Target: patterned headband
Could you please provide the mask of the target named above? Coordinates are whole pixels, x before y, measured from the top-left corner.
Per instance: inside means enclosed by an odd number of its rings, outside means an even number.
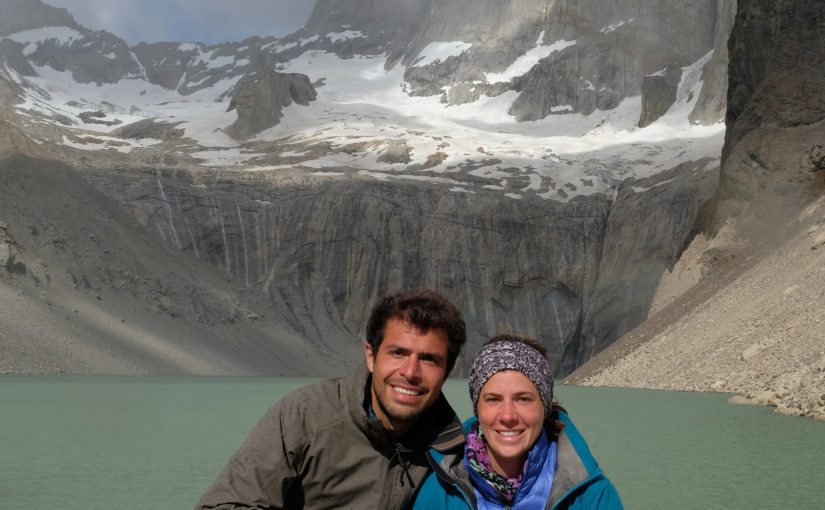
[[[504,370],[515,370],[525,375],[536,387],[545,409],[545,416],[549,415],[552,407],[553,391],[553,376],[549,361],[536,349],[524,343],[516,341],[499,341],[484,345],[472,358],[469,382],[470,396],[473,403],[473,413],[478,416],[477,406],[481,388],[495,374]]]

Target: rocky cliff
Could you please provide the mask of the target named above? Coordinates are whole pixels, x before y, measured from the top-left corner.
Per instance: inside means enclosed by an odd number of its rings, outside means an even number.
[[[304,38],[314,35],[322,45],[326,34],[350,30],[361,34],[341,54],[389,52],[388,67],[398,62],[406,66],[405,76],[412,94],[443,95],[444,101],[454,104],[475,100],[482,94],[495,95],[514,89],[519,95],[509,113],[519,120],[536,120],[558,112],[588,114],[597,109],[613,109],[625,98],[639,94],[642,77],[663,69],[670,63],[686,67],[713,50],[717,29],[718,5],[733,3],[714,0],[685,3],[630,1],[605,3],[600,1],[494,0],[462,0],[406,2],[376,2],[360,0],[320,0],[302,34]]]
[[[740,3],[729,45],[731,57],[725,144],[723,151],[724,164],[718,199],[717,227],[732,215],[740,215],[753,237],[765,232],[774,236],[780,224],[788,220],[812,192],[821,190],[823,182],[822,166],[823,124],[825,117],[825,75],[821,71],[821,56],[825,50],[825,42],[821,36],[825,22],[822,4],[814,1],[788,2],[751,1]]]
[[[700,93],[696,106],[689,116],[689,120],[693,123],[711,124],[723,121],[727,103],[729,57],[728,50],[728,39],[734,24],[737,2],[733,1],[720,1],[717,5],[716,30],[716,39],[714,45],[714,51],[708,64],[702,70],[702,81],[707,84]]]
[[[697,227],[703,229],[661,281],[651,317],[567,378],[568,383],[630,386],[679,390],[739,393],[730,401],[774,406],[778,413],[804,415],[825,421],[825,357],[821,311],[825,303],[825,250],[825,178],[823,149],[825,91],[820,61],[825,49],[825,5],[818,1],[775,2],[764,0],[740,0],[730,41],[727,127],[719,190],[699,215]]]
[[[237,110],[238,118],[235,122],[226,128],[225,132],[236,139],[245,139],[277,124],[282,116],[282,110],[294,102],[305,106],[316,99],[317,93],[306,75],[294,73],[279,73],[275,71],[269,70],[260,75],[256,75],[240,83],[230,102],[229,110]]]
[[[380,2],[323,0],[304,29],[281,40],[259,38],[209,47],[196,43],[163,43],[126,48],[111,34],[91,32],[66,22],[62,38],[14,32],[0,46],[6,65],[0,68],[5,93],[22,101],[35,97],[21,114],[10,108],[8,130],[16,140],[1,178],[13,179],[18,152],[41,162],[51,158],[72,164],[60,175],[90,185],[140,226],[180,253],[231,279],[229,304],[197,286],[196,279],[162,276],[174,284],[135,283],[121,270],[103,278],[94,265],[82,272],[78,292],[149,293],[148,309],[191,322],[196,330],[214,321],[244,331],[244,340],[227,340],[227,348],[259,353],[255,370],[285,341],[290,355],[300,359],[296,337],[324,355],[322,368],[343,367],[353,363],[369,303],[388,290],[416,286],[435,286],[459,304],[470,325],[470,353],[490,334],[510,330],[538,337],[547,345],[559,374],[568,373],[646,318],[661,273],[672,267],[696,231],[696,218],[718,184],[717,157],[701,147],[719,147],[705,137],[634,142],[613,153],[597,147],[568,148],[573,137],[588,134],[596,145],[599,130],[633,130],[641,114],[636,107],[644,76],[668,75],[660,102],[648,101],[647,125],[695,100],[696,79],[717,41],[725,39],[722,2],[671,3],[654,7],[638,0],[617,3],[513,1]],[[434,104],[445,110],[485,108],[484,98],[508,104],[494,121],[464,116],[442,126],[344,88],[352,78],[317,73],[321,62],[341,63],[339,57],[368,80],[390,84],[370,92],[414,105]],[[127,104],[59,100],[24,78],[27,64],[67,71],[74,79],[66,88],[125,80],[140,85]],[[37,258],[40,250],[23,227],[6,220],[16,260]],[[517,123],[567,113],[551,143],[532,131],[539,123]],[[291,126],[309,125],[303,132],[278,125],[272,138],[232,140],[225,133],[244,139],[274,125],[285,110],[293,111]],[[197,107],[205,118],[217,110],[220,123],[201,123],[180,113]],[[161,99],[139,100],[160,90],[178,104],[165,111]],[[100,54],[114,57],[118,64],[101,71]],[[238,113],[235,124],[225,115],[228,98]],[[260,316],[271,318],[272,333],[261,333]],[[305,362],[294,364],[292,373],[312,372]],[[315,78],[284,71],[296,64]],[[103,221],[99,238],[115,239]],[[273,371],[289,370],[289,364],[273,361]],[[48,153],[30,153],[36,145],[49,148]],[[27,163],[44,173],[48,163]],[[73,244],[84,236],[67,236],[63,243]],[[86,56],[84,47],[106,50]],[[355,110],[341,106],[362,103],[367,107]],[[676,146],[675,157],[658,158]]]
[[[437,288],[460,304],[470,330],[470,352],[484,339],[503,329],[540,337],[549,349],[560,373],[566,374],[644,319],[661,273],[674,262],[690,233],[699,205],[712,195],[717,178],[701,161],[676,168],[658,177],[626,183],[615,200],[600,195],[559,203],[535,197],[512,199],[495,192],[468,194],[444,193],[440,186],[399,182],[383,183],[356,177],[343,180],[299,174],[192,173],[149,169],[122,173],[113,181],[110,171],[95,172],[91,182],[131,210],[132,215],[178,248],[214,264],[247,286],[290,303],[282,312],[294,330],[322,342],[330,325],[340,324],[355,337],[361,337],[366,310],[375,298],[395,288],[426,286]]]
[[[137,222],[128,210],[85,180],[76,170],[39,152],[36,144],[19,143],[13,156],[0,155],[0,345],[0,373],[211,374],[253,375],[338,374],[351,367],[363,352],[362,344],[340,326],[323,321],[325,316],[316,312],[314,322],[324,335],[303,327],[293,328],[287,320],[297,316],[304,323],[310,322],[298,301],[286,302],[281,294],[266,296],[229,276],[225,271],[180,250]],[[0,143],[15,134],[0,124]]]
[[[223,81],[261,73],[310,50],[331,51],[344,58],[360,55],[387,55],[386,68],[403,64],[409,93],[416,95],[441,95],[449,104],[460,104],[512,90],[519,94],[509,113],[520,121],[540,119],[553,113],[590,112],[615,108],[622,100],[639,94],[643,77],[662,70],[668,65],[691,66],[727,37],[729,26],[725,17],[733,0],[706,0],[652,5],[641,0],[605,3],[599,1],[495,0],[463,0],[400,2],[365,0],[319,0],[305,28],[283,39],[253,37],[245,41],[208,46],[198,43],[141,43],[131,48],[116,36],[104,31],[91,31],[78,25],[67,11],[36,2],[42,12],[33,17],[21,7],[30,3],[16,1],[0,7],[6,23],[0,30],[0,36],[43,25],[37,16],[52,20],[49,26],[67,27],[74,33],[64,38],[43,40],[32,46],[27,55],[32,64],[70,71],[78,82],[113,83],[125,78],[144,78],[150,83],[188,95]]]

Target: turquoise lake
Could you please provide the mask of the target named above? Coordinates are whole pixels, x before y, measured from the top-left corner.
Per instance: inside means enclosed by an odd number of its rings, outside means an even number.
[[[0,509],[71,510],[191,509],[267,407],[286,393],[312,380],[301,378],[227,377],[37,376],[0,376]],[[825,509],[825,423],[802,418],[774,415],[769,408],[727,405],[728,395],[611,388],[589,388],[556,385],[558,398],[589,442],[592,451],[618,489],[627,509]],[[455,379],[445,385],[446,394],[462,418],[471,416],[466,380]]]

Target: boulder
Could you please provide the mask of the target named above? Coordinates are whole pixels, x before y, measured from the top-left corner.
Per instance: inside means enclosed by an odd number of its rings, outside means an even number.
[[[403,141],[394,141],[389,143],[387,147],[383,149],[378,157],[377,161],[381,163],[395,164],[400,163],[406,164],[410,162],[411,158],[410,154],[412,149]]]
[[[294,102],[300,105],[306,106],[318,96],[315,89],[306,75],[295,73],[281,73],[270,70],[259,76],[253,77],[243,82],[238,88],[229,105],[229,111],[237,109],[238,119],[224,130],[228,134],[234,138],[240,140],[247,139],[262,131],[278,124],[282,115],[282,109]]]
[[[674,63],[670,63],[665,69],[652,75],[648,75],[643,78],[641,87],[642,105],[642,110],[637,127],[646,127],[664,115],[676,101],[677,91],[682,75],[681,67]]]

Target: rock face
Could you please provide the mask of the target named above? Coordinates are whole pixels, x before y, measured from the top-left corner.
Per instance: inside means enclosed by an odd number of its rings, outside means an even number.
[[[306,106],[318,96],[307,75],[293,73],[281,73],[274,71],[267,71],[263,76],[257,77],[244,81],[238,88],[230,103],[229,110],[236,109],[239,117],[233,124],[226,128],[225,132],[234,138],[241,140],[249,137],[277,124],[282,116],[282,109],[294,102]]]
[[[22,77],[35,75],[36,73],[22,53],[22,45],[14,41],[7,39],[0,39],[0,104],[5,105],[11,105],[19,103],[24,100],[24,90],[15,80],[11,79],[10,73],[16,73]]]
[[[37,0],[11,0],[0,3],[0,37],[42,27],[65,27],[71,29],[72,36],[62,39],[27,40],[27,63],[51,67],[59,71],[69,71],[77,82],[104,84],[115,83],[125,78],[143,78],[153,84],[187,95],[227,79],[238,78],[274,67],[275,61],[271,43],[276,39],[252,37],[244,41],[209,46],[199,43],[141,43],[132,48],[123,40],[105,31],[93,31],[80,26],[65,9],[54,8]],[[7,53],[0,46],[0,55]],[[263,49],[269,43],[270,50]],[[6,44],[13,41],[2,41]]]
[[[53,152],[32,140],[16,126],[4,120],[0,120],[0,160],[15,154],[23,154],[36,157],[54,157]]]
[[[576,44],[545,59],[515,84],[521,94],[510,111],[518,120],[533,120],[544,117],[559,107],[570,106],[570,111],[588,114],[597,109],[611,109],[626,97],[638,95],[642,77],[662,69],[672,61],[682,67],[694,63],[713,48],[713,30],[716,7],[716,1],[693,2],[690,7],[681,3],[662,3],[653,8],[646,2],[621,4],[597,2],[565,1],[553,3],[546,23],[544,41],[576,41]]]
[[[702,71],[702,80],[705,84],[701,91],[695,107],[689,117],[690,122],[697,124],[713,124],[723,121],[727,105],[728,75],[729,58],[728,53],[728,40],[735,20],[736,0],[719,0],[718,5],[716,35],[713,54],[709,62]]]
[[[671,63],[683,67],[696,63],[727,38],[732,0],[702,0],[694,2],[664,2],[654,7],[642,0],[606,4],[598,0],[567,0],[551,2],[544,0],[457,0],[402,2],[363,0],[319,0],[306,27],[283,39],[253,37],[241,42],[208,46],[198,43],[141,43],[132,48],[113,35],[102,31],[91,31],[77,25],[68,13],[31,0],[55,26],[67,26],[78,33],[69,40],[30,41],[29,62],[71,72],[77,82],[111,83],[134,76],[186,95],[221,82],[267,72],[309,50],[330,51],[345,59],[358,55],[387,55],[386,68],[403,65],[410,95],[440,95],[445,103],[458,104],[511,91],[518,93],[509,113],[520,121],[540,119],[554,113],[591,113],[616,107],[624,98],[640,95],[643,77],[662,70]],[[0,17],[8,34],[40,25],[15,2],[0,4]],[[723,106],[716,95],[703,101],[697,118],[721,118]],[[707,80],[724,82],[724,53],[721,49]]]
[[[272,53],[263,48],[271,45],[273,38],[264,39],[252,37],[244,41],[207,46],[201,43],[139,43],[132,50],[137,60],[143,68],[146,78],[149,82],[171,90],[177,90],[184,96],[205,88],[210,87],[223,80],[248,76],[273,68],[275,60]]]
[[[38,1],[24,0],[4,0],[2,7],[2,17],[0,17],[0,37],[14,33],[44,26],[66,26],[76,29],[81,29],[66,9],[53,7]]]
[[[661,273],[672,265],[694,232],[696,216],[717,182],[717,170],[705,161],[686,163],[650,178],[622,182],[619,170],[602,192],[570,198],[581,190],[543,175],[535,186],[525,167],[497,168],[508,176],[506,185],[473,171],[504,164],[481,146],[473,164],[442,167],[446,155],[441,144],[414,163],[415,178],[385,173],[387,181],[361,175],[360,170],[330,163],[316,172],[290,165],[282,140],[260,140],[260,158],[282,167],[276,171],[242,173],[197,166],[197,150],[186,142],[184,126],[147,119],[110,132],[127,140],[154,138],[186,148],[170,156],[157,148],[133,149],[139,155],[70,153],[83,168],[78,173],[184,256],[205,261],[255,296],[265,296],[276,326],[285,324],[290,339],[303,339],[326,356],[357,344],[370,303],[380,294],[403,287],[434,286],[462,305],[470,330],[469,353],[491,334],[509,330],[540,338],[550,351],[557,373],[563,376],[645,318]],[[510,113],[518,120],[534,120],[558,112],[588,113],[612,107],[641,92],[642,78],[672,65],[661,86],[652,83],[647,103],[650,120],[668,105],[681,68],[706,60],[720,31],[713,28],[722,4],[715,1],[650,3],[638,0],[607,4],[595,1],[475,0],[400,2],[365,0],[320,0],[306,28],[282,40],[252,38],[243,42],[207,47],[199,43],[138,45],[130,49],[108,34],[80,30],[73,41],[13,42],[7,53],[32,55],[32,62],[70,71],[78,81],[105,83],[131,75],[186,95],[225,79],[238,85],[216,93],[218,101],[230,96],[240,119],[227,130],[241,140],[277,123],[282,107],[292,102],[307,104],[315,94],[306,76],[278,74],[277,66],[306,51],[329,51],[345,58],[357,55],[388,55],[386,66],[403,65],[408,94],[437,94],[454,105],[486,95],[507,95],[514,99]],[[170,289],[148,286],[158,297],[150,306],[205,320],[213,311],[232,323],[239,307],[215,304],[212,297],[187,301],[191,278]],[[376,164],[410,163],[413,149],[402,136],[383,140]],[[348,140],[335,150],[358,153],[377,141]],[[270,356],[274,345],[260,346],[247,338],[239,343]],[[100,55],[113,55],[118,64],[97,71]],[[581,172],[596,175],[609,165],[595,161]],[[456,176],[472,183],[457,190],[446,183]],[[326,140],[307,149],[325,154],[333,143]],[[107,121],[92,111],[84,113],[86,123]],[[546,199],[551,189],[564,201]],[[456,373],[463,376],[467,360],[462,360]],[[113,276],[102,284],[118,286]],[[293,340],[291,356],[301,351]],[[583,174],[582,187],[593,186]],[[174,308],[179,298],[188,305]]]
[[[321,314],[316,322],[325,334],[296,332],[281,316],[296,317],[309,323],[298,302],[285,303],[280,295],[266,296],[240,283],[215,267],[180,251],[151,231],[141,227],[122,205],[91,186],[79,172],[58,161],[18,153],[6,158],[0,155],[0,309],[2,313],[0,373],[232,374],[311,375],[344,373],[363,352],[362,344],[341,328],[326,322]]]
[[[676,101],[678,85],[682,75],[682,70],[678,65],[671,63],[662,72],[644,77],[641,88],[642,102],[642,111],[638,125],[640,127],[644,127],[650,124],[667,112]]]
[[[823,347],[822,309],[825,303],[825,178],[822,143],[825,124],[825,79],[820,62],[825,51],[825,4],[816,0],[781,2],[763,0],[739,0],[729,47],[730,69],[726,137],[718,192],[699,217],[712,216],[697,223],[708,235],[698,235],[674,268],[673,276],[702,273],[688,278],[694,283],[628,335],[589,361],[567,379],[572,384],[614,385],[678,390],[738,393],[730,402],[769,405],[779,413],[809,416],[825,422],[825,362]]]
[[[732,215],[739,215],[755,241],[760,242],[760,236],[777,231],[778,223],[784,222],[813,191],[821,190],[825,180],[819,169],[817,154],[822,145],[825,116],[825,76],[822,72],[821,58],[825,51],[825,4],[815,1],[783,2],[749,0],[740,2],[736,15],[736,24],[730,38],[730,87],[728,94],[727,127],[715,225],[716,230]]]
[[[22,45],[14,41],[7,39],[2,39],[0,42],[0,64],[9,69],[14,71],[23,76],[34,76],[36,73],[22,53]]]
[[[698,205],[711,194],[717,179],[699,164],[694,168],[678,168],[660,179],[675,179],[675,186],[657,186],[655,178],[627,184],[615,201],[600,195],[559,203],[538,198],[510,199],[494,192],[469,194],[446,193],[438,186],[430,184],[286,175],[235,174],[223,171],[218,175],[161,172],[121,173],[117,183],[104,174],[93,177],[98,187],[129,207],[135,217],[176,246],[218,266],[249,287],[291,304],[285,314],[291,327],[310,338],[323,338],[327,329],[337,325],[358,339],[372,300],[392,289],[422,286],[438,288],[461,305],[469,327],[470,353],[486,338],[499,331],[517,331],[543,339],[560,374],[567,373],[643,319],[661,273],[676,258],[689,236]],[[457,374],[464,374],[467,359],[458,365]]]
[[[140,65],[131,55],[129,47],[124,41],[105,31],[87,33],[83,38],[73,39],[68,42],[52,39],[43,41],[32,54],[28,56],[30,62],[40,66],[48,65],[58,71],[70,71],[76,81],[98,83],[96,84],[114,83],[126,77],[133,76],[139,72]],[[93,44],[97,51],[84,51],[83,48]]]
[[[477,98],[479,94],[495,95],[513,89],[520,94],[509,113],[518,120],[535,120],[560,111],[588,114],[597,109],[611,109],[626,97],[638,95],[642,77],[660,70],[673,61],[681,66],[691,65],[713,49],[718,0],[683,3],[661,3],[652,8],[649,2],[635,1],[606,4],[597,0],[547,2],[543,0],[456,0],[383,3],[363,0],[320,0],[301,35],[304,39],[314,34],[323,39],[327,33],[341,31],[343,26],[364,36],[351,40],[343,55],[353,51],[376,54],[389,52],[388,67],[400,62],[406,66],[405,78],[410,85],[412,94],[425,95],[444,94],[443,100],[452,104]],[[449,57],[425,58],[434,47],[458,47]],[[538,65],[516,70],[526,60]],[[465,93],[471,87],[476,94]]]
[[[651,303],[663,273],[672,268],[689,241],[695,233],[695,222],[702,205],[712,196],[718,183],[717,169],[707,167],[707,162],[698,161],[683,164],[669,171],[651,178],[625,182],[619,191],[605,227],[604,244],[600,260],[598,284],[588,305],[576,358],[568,359],[567,374],[647,319]]]

